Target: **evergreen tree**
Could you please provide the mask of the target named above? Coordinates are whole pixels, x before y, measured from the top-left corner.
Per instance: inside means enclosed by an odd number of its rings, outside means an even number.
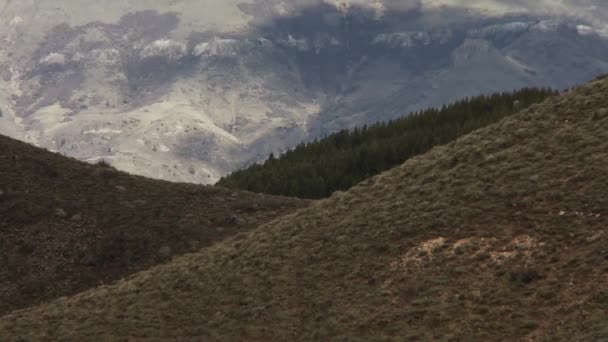
[[[527,88],[518,91],[467,98],[437,109],[433,108],[413,113],[400,119],[357,128],[350,131],[344,130],[330,135],[325,138],[308,143],[302,143],[279,156],[271,154],[265,163],[252,165],[244,169],[236,171],[218,181],[219,186],[265,193],[306,198],[323,198],[338,190],[345,190],[365,179],[402,163],[412,157],[425,152],[438,145],[445,144],[472,131],[496,122],[507,116],[556,94],[551,89]]]

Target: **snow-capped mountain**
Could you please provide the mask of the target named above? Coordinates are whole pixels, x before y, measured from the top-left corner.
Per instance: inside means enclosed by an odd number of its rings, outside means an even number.
[[[492,0],[353,0],[349,1],[315,0],[126,0],[108,3],[90,0],[0,0],[0,132],[87,161],[107,160],[124,171],[176,181],[212,183],[228,171],[332,131],[396,117],[424,107],[440,105],[465,96],[529,86],[569,87],[608,71],[608,5],[599,0],[506,1]]]

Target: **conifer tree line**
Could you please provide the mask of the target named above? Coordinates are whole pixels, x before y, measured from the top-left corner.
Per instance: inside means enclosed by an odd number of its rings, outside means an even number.
[[[526,88],[521,90],[467,98],[442,107],[423,110],[395,120],[338,132],[319,140],[301,144],[277,157],[271,154],[263,164],[256,164],[234,172],[220,180],[217,185],[233,189],[238,189],[269,194],[314,199],[326,197],[338,190],[345,190],[362,181],[381,172],[401,164],[410,158],[428,151],[435,146],[448,143],[463,135],[498,121],[505,117],[529,106],[543,101],[558,92],[545,88]]]

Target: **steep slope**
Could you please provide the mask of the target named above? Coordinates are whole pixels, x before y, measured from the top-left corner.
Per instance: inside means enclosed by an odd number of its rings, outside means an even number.
[[[438,109],[433,108],[410,114],[400,119],[338,132],[310,143],[303,143],[277,157],[272,155],[262,164],[255,164],[243,169],[235,171],[220,179],[216,185],[232,189],[237,189],[269,194],[316,199],[328,197],[335,191],[343,191],[364,180],[403,163],[410,158],[428,151],[434,147],[448,143],[475,130],[497,122],[533,104],[541,102],[558,93],[549,89],[528,88],[513,92],[479,96],[460,100]]]
[[[101,284],[106,284],[153,265],[169,260],[172,256],[193,251],[250,228],[306,204],[302,201],[186,184],[175,184],[127,175],[104,165],[90,165],[45,151],[0,135],[0,314],[66,295],[70,295]]]
[[[0,339],[9,341],[21,338],[82,340],[95,339],[222,340],[471,340],[490,341],[506,340],[595,341],[608,338],[608,314],[607,181],[604,175],[608,167],[608,79],[604,79],[532,107],[497,124],[472,133],[444,147],[436,148],[356,187],[209,248],[143,272],[121,282],[0,318]]]
[[[540,6],[533,2],[492,1],[372,0],[343,1],[325,0],[126,0],[110,5],[94,0],[0,1],[0,42],[0,132],[82,160],[93,161],[104,158],[117,168],[153,178],[209,184],[238,167],[312,139],[347,128],[399,117],[407,113],[476,95],[533,86],[549,86],[557,90],[585,82],[608,69],[608,6],[601,0],[566,0]]]

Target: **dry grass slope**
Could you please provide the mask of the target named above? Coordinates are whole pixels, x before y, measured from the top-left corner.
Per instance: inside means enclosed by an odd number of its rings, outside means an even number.
[[[111,286],[105,286],[28,310],[15,312],[0,319],[0,341],[24,339],[95,340],[114,339],[291,341],[296,340],[395,341],[414,340],[512,341],[517,340],[564,341],[580,340],[595,341],[608,338],[608,180],[608,80],[604,79],[529,109],[488,128],[482,129],[363,183],[350,190],[215,245],[138,274]]]
[[[200,249],[235,233],[249,229],[271,219],[305,205],[304,201],[246,193],[232,192],[217,188],[165,182],[131,176],[117,171],[105,165],[89,165],[48,152],[11,139],[0,136],[0,315],[62,296],[71,295],[101,284],[107,284],[156,264],[170,260],[172,256]]]

